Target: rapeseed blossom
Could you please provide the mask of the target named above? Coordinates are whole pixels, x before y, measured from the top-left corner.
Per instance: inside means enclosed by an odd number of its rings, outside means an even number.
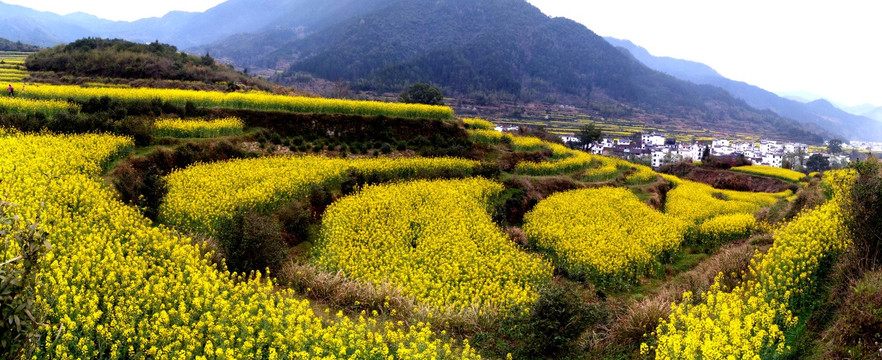
[[[157,120],[154,124],[154,128],[153,135],[161,137],[192,138],[204,138],[225,136],[239,134],[243,132],[244,124],[241,119],[233,117],[212,120],[194,119],[183,120],[179,118],[173,119],[163,119]]]
[[[536,256],[520,251],[493,222],[487,207],[488,200],[505,188],[500,184],[479,178],[461,180],[421,181],[367,187],[360,193],[343,199],[329,207],[323,220],[320,236],[314,251],[315,261],[330,270],[341,270],[349,276],[377,284],[390,283],[429,307],[441,313],[460,313],[464,311],[491,313],[516,309],[528,309],[538,296],[537,288],[551,280],[552,270],[550,263]]]
[[[409,326],[381,323],[371,316],[352,318],[329,315],[326,319],[318,318],[308,301],[297,298],[291,291],[277,289],[273,282],[257,273],[251,276],[219,271],[202,248],[190,239],[163,227],[155,227],[135,209],[121,203],[114,192],[99,177],[103,166],[132,147],[132,139],[106,135],[26,135],[13,131],[0,130],[0,198],[17,205],[9,209],[26,223],[38,221],[47,233],[53,248],[41,259],[36,304],[48,315],[42,331],[44,341],[37,345],[34,359],[123,358],[222,358],[240,359],[261,358],[295,359],[318,358],[477,358],[467,345],[457,351],[433,336],[429,324],[413,324]]]
[[[549,253],[557,265],[563,266],[572,274],[585,275],[597,285],[601,285],[632,282],[657,262],[657,258],[663,253],[678,248],[683,240],[686,223],[650,208],[627,189],[606,187],[595,189],[584,189],[555,194],[540,202],[525,218],[524,230],[530,240],[539,248]]]
[[[450,107],[418,104],[388,103],[372,101],[360,101],[277,95],[261,92],[238,92],[226,93],[222,92],[175,89],[84,87],[72,85],[42,85],[28,86],[28,90],[23,96],[42,99],[72,99],[76,101],[84,101],[105,96],[122,101],[150,101],[155,99],[181,106],[192,103],[200,107],[216,107],[234,109],[245,109],[302,113],[349,114],[369,116],[388,116],[410,118],[453,119],[453,111]]]

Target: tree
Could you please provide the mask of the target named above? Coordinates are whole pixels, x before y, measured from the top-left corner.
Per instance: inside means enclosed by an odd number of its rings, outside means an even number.
[[[404,103],[412,103],[432,105],[443,105],[443,95],[439,88],[423,83],[415,83],[399,95],[399,100]]]
[[[701,157],[701,161],[703,162],[708,160],[711,156],[711,152],[709,146],[706,145],[702,153]]]
[[[600,129],[596,127],[594,123],[592,122],[585,125],[583,125],[575,135],[579,142],[583,150],[587,150],[589,146],[590,146],[602,139],[602,133]]]
[[[836,154],[838,154],[842,152],[842,147],[843,141],[839,139],[833,139],[828,142],[828,149],[831,153]]]
[[[207,66],[211,67],[215,65],[215,60],[211,57],[209,53],[206,53],[201,59],[201,63],[203,66]]]
[[[807,155],[805,150],[801,147],[797,147],[796,151],[792,153],[786,153],[784,156],[784,161],[790,163],[790,169],[792,170],[801,172],[805,170],[806,160]]]
[[[827,157],[821,154],[816,153],[810,156],[806,163],[806,169],[811,172],[822,172],[830,169],[830,163]]]

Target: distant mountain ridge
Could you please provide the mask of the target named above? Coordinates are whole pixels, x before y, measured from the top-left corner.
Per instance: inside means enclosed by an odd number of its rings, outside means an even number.
[[[873,114],[877,109],[882,108],[882,106],[876,107],[878,106],[868,103],[855,106],[850,106],[827,99],[823,96],[808,92],[802,91],[795,92],[779,92],[776,94],[784,98],[785,98],[803,103],[809,103],[816,100],[825,99],[838,108],[844,111],[854,115],[867,116],[865,117],[875,118],[869,114]]]
[[[882,107],[879,107],[863,115],[874,120],[882,122]]]
[[[302,27],[308,27],[314,23],[326,21],[329,15],[321,13],[321,9],[332,7],[327,5],[312,6],[312,11],[302,12],[297,10],[310,6],[314,2],[307,0],[229,0],[201,13],[174,11],[163,16],[143,19],[131,22],[106,20],[84,13],[75,13],[62,16],[51,12],[43,12],[20,6],[0,2],[0,22],[5,25],[0,28],[0,37],[8,38],[43,46],[51,46],[70,42],[86,37],[121,38],[131,41],[146,43],[156,40],[174,45],[183,49],[205,44],[237,34]],[[361,1],[352,0],[339,4],[337,9],[325,9],[332,15],[340,15],[334,12],[356,11],[379,1],[373,0]]]
[[[867,117],[851,114],[835,106],[827,100],[817,100],[807,103],[784,98],[773,93],[746,83],[727,79],[706,65],[695,62],[651,55],[647,50],[629,41],[606,37],[606,40],[615,46],[624,49],[642,63],[649,67],[687,81],[720,87],[758,109],[769,109],[782,116],[806,123],[815,124],[832,133],[856,140],[882,140],[882,124]]]
[[[30,20],[31,35],[46,35],[37,44],[50,45],[86,36],[121,38],[143,43],[160,40],[198,54],[210,53],[213,57],[231,61],[238,66],[282,70],[277,80],[291,85],[304,75],[334,82],[343,81],[357,89],[395,93],[414,82],[430,82],[463,99],[503,99],[520,103],[539,102],[576,106],[595,115],[625,117],[656,126],[686,129],[711,129],[732,133],[757,133],[764,136],[818,142],[831,133],[811,124],[826,124],[820,120],[805,126],[772,112],[757,110],[718,87],[690,83],[650,69],[605,41],[581,24],[562,18],[550,18],[524,0],[328,0],[319,2],[304,0],[229,0],[203,13],[174,12],[162,17],[129,22],[106,21],[86,14],[55,15],[0,3],[0,21],[13,17]],[[705,66],[700,72],[708,78],[718,74]],[[692,63],[686,69],[696,69],[700,64]]]
[[[653,119],[655,124],[695,129],[712,128],[732,132],[759,132],[767,136],[818,139],[817,135],[808,136],[809,131],[824,132],[819,128],[797,124],[770,112],[756,111],[719,88],[692,84],[651,70],[617,49],[582,25],[564,18],[550,18],[524,0],[414,0],[410,1],[391,1],[347,19],[339,20],[282,44],[274,41],[272,32],[237,36],[200,49],[222,58],[230,59],[239,66],[276,66],[289,63],[290,67],[276,79],[287,84],[295,84],[304,74],[332,81],[345,81],[355,85],[357,89],[396,93],[412,82],[429,82],[440,86],[454,96],[474,99],[495,96],[533,103],[554,95],[569,104],[589,107],[604,116],[609,109],[618,109],[611,115]],[[273,39],[271,44],[261,43],[261,39]]]

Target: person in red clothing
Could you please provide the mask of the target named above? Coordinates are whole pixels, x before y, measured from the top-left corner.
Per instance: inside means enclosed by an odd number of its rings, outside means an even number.
[[[11,96],[14,97],[14,89],[12,85],[10,84],[7,89],[10,97]]]

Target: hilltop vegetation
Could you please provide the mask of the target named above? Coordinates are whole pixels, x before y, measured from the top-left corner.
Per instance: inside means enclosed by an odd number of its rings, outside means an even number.
[[[28,57],[26,65],[35,81],[46,82],[64,81],[65,77],[71,77],[83,79],[102,79],[114,81],[127,80],[152,80],[168,84],[170,81],[178,87],[193,87],[189,83],[198,83],[205,84],[204,88],[211,88],[219,85],[235,89],[239,86],[264,90],[271,90],[275,88],[273,84],[252,78],[224,65],[217,63],[210,55],[196,56],[178,52],[176,47],[158,42],[147,44],[139,44],[123,40],[113,39],[86,38],[67,44],[44,50]]]
[[[32,52],[39,51],[40,47],[32,45],[24,44],[21,41],[13,42],[7,39],[0,38],[0,51],[28,52]]]

